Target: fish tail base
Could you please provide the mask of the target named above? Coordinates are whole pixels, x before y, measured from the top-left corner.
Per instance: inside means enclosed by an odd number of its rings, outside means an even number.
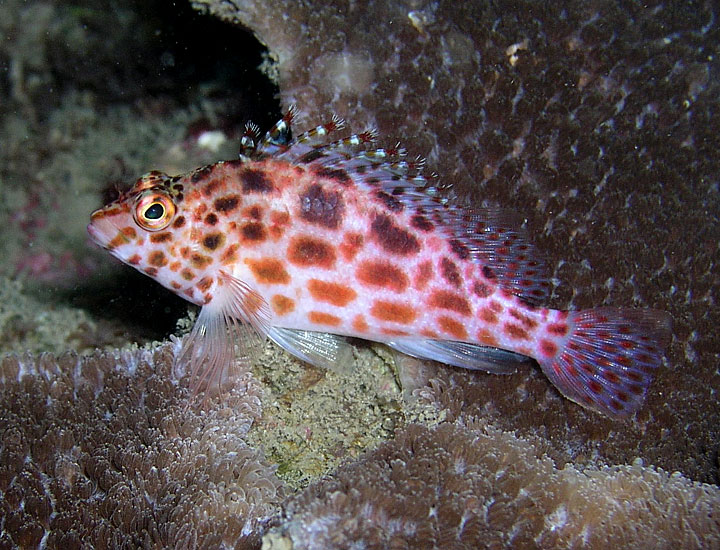
[[[655,372],[663,363],[664,349],[669,342],[671,331],[671,318],[666,312],[648,309],[621,309],[606,307],[568,313],[569,332],[564,339],[564,345],[551,357],[539,361],[541,368],[563,395],[583,406],[594,410],[613,418],[625,418],[631,416],[641,407]]]

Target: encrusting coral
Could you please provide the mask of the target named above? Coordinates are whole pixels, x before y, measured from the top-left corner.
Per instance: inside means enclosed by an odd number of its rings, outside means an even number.
[[[6,356],[0,364],[0,427],[0,512],[3,518],[0,548],[24,547],[133,548],[258,548],[263,535],[263,548],[473,548],[481,541],[487,548],[585,547],[690,548],[720,545],[720,490],[638,464],[580,469],[568,463],[561,469],[543,452],[544,445],[492,427],[487,421],[468,416],[430,428],[414,423],[398,431],[395,438],[293,496],[258,452],[246,443],[249,429],[262,415],[259,384],[250,373],[240,374],[221,399],[209,398],[203,407],[187,406],[188,390],[173,380],[171,365],[179,346],[171,342],[153,349],[83,355]],[[425,399],[440,389],[436,387],[420,392]]]
[[[55,358],[49,354],[5,357],[0,365],[0,512],[2,529],[0,548],[20,547],[27,548],[256,548],[265,523],[276,513],[286,491],[260,453],[244,443],[248,431],[261,412],[258,383],[249,374],[241,375],[221,402],[209,400],[207,409],[186,407],[188,394],[172,381],[171,366],[177,347],[170,342],[152,351],[142,350],[81,356],[70,352]]]
[[[338,470],[331,478],[319,482],[285,504],[285,517],[281,527],[272,529],[263,539],[263,550],[339,548],[516,548],[707,548],[720,546],[720,494],[716,488],[638,465],[592,468],[581,471],[569,464],[559,470],[549,458],[539,455],[533,443],[474,419],[468,426],[445,423],[433,429],[411,424],[392,440],[354,463]]]

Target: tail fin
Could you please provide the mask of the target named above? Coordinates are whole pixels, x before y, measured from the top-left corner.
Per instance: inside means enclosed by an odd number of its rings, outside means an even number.
[[[599,308],[569,313],[567,321],[569,331],[565,339],[565,345],[552,357],[539,361],[541,368],[563,395],[581,405],[614,418],[628,417],[637,411],[642,404],[655,371],[662,364],[664,347],[669,343],[671,332],[671,318],[667,313],[655,310],[637,309]]]

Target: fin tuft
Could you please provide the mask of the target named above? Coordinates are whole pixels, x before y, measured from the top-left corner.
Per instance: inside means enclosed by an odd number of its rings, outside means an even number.
[[[241,281],[222,271],[219,277],[223,284],[216,286],[214,298],[211,302],[203,306],[190,334],[185,337],[181,350],[176,362],[176,376],[190,374],[193,397],[204,391],[215,387],[220,388],[227,380],[236,361],[241,364],[248,365],[260,351],[268,330],[268,306],[262,297]]]
[[[294,356],[317,367],[345,374],[351,371],[353,359],[352,348],[344,337],[329,333],[301,330],[296,330],[277,327],[271,327],[268,332],[269,338],[278,345]]]
[[[561,393],[574,402],[613,418],[625,418],[631,416],[641,407],[654,374],[663,363],[664,349],[669,343],[671,332],[671,317],[665,312],[648,309],[636,309],[599,308],[569,313],[568,325],[571,329],[564,340],[564,345],[552,358],[539,360],[541,368]]]

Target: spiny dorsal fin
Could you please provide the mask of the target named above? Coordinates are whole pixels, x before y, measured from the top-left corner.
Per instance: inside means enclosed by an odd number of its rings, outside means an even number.
[[[434,176],[427,178],[423,175],[424,159],[408,160],[406,151],[402,147],[368,149],[378,136],[373,129],[325,144],[317,144],[318,140],[343,127],[344,123],[335,117],[331,122],[314,128],[272,153],[278,158],[327,172],[331,170],[375,198],[381,206],[392,213],[408,208],[413,209],[429,228],[436,229],[451,241],[451,245],[460,258],[481,264],[483,276],[530,303],[539,304],[549,295],[550,287],[544,260],[529,242],[520,217],[500,208],[474,208],[451,204],[441,194],[442,187]],[[293,110],[267,136],[290,130],[289,126],[296,114]],[[258,150],[268,151],[261,145]]]

